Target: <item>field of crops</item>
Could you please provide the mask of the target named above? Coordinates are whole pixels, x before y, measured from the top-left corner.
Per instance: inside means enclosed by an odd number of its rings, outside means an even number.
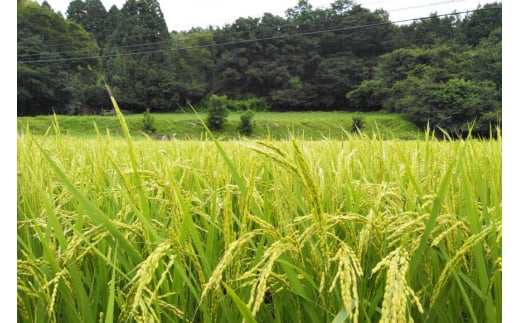
[[[348,140],[294,141],[131,141],[101,135],[93,139],[80,139],[63,135],[39,136],[28,133],[18,137],[18,225],[17,297],[19,322],[405,322],[502,322],[502,140],[444,141],[426,135],[423,141],[380,140],[376,138],[352,137]]]

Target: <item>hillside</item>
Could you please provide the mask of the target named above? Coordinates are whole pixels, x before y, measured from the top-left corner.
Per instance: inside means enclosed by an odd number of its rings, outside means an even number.
[[[388,139],[393,137],[401,139],[414,139],[421,138],[422,132],[400,114],[378,113],[316,112],[257,112],[254,118],[255,126],[251,139],[257,139],[269,137],[273,139],[284,139],[292,135],[310,140],[317,140],[325,137],[333,139],[342,139],[347,137],[351,130],[353,117],[360,116],[364,119],[363,133],[370,136],[375,133],[379,133],[383,138]],[[60,132],[71,136],[88,137],[96,136],[96,129],[94,123],[102,134],[109,132],[112,136],[123,136],[120,125],[116,116],[64,116],[57,116]],[[204,128],[198,120],[196,115],[191,113],[173,113],[169,114],[152,114],[156,130],[153,135],[169,135],[178,139],[197,139],[204,136]],[[54,133],[52,125],[54,120],[53,116],[39,116],[35,117],[18,117],[18,133],[26,132],[27,125],[33,134]],[[233,139],[239,137],[237,130],[240,119],[240,113],[233,112],[229,116],[224,130],[214,134],[223,139]],[[130,114],[125,116],[130,130],[135,139],[146,138],[143,133],[143,116],[139,114]],[[200,117],[205,118],[207,114],[203,113]]]

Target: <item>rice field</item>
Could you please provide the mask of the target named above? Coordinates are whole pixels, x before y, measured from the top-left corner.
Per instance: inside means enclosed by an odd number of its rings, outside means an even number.
[[[125,140],[98,135],[96,139],[80,139],[61,135],[57,117],[54,124],[55,136],[35,136],[29,131],[18,137],[18,206],[17,315],[20,322],[413,322],[502,322],[502,243],[501,140],[438,141],[427,131],[424,141],[389,141],[361,136],[346,140],[232,141],[133,141],[115,99],[110,95],[125,135]]]
[[[56,124],[56,135],[42,136],[27,133],[18,137],[17,304],[18,322],[417,322],[502,322],[502,160],[501,139],[487,141],[471,139],[464,141],[439,140],[427,133],[423,141],[382,140],[375,137],[351,137],[347,140],[227,141],[132,141],[98,134],[98,138],[84,139],[61,135]]]

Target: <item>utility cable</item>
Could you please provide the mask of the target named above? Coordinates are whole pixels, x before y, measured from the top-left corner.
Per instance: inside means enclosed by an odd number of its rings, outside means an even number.
[[[419,8],[432,7],[438,5],[460,2],[464,2],[469,0],[449,0],[447,1],[435,2],[413,7],[399,8],[384,11],[391,12],[396,12]],[[18,49],[27,50],[35,48],[50,47],[57,47],[64,44],[68,44],[68,42],[60,42],[56,41],[41,45],[31,45],[19,46]],[[345,16],[339,16],[330,18],[314,20],[300,23],[299,26],[304,26],[312,23],[329,22],[345,19]],[[148,34],[132,34],[117,38],[111,39],[114,41],[125,39],[144,38],[151,36],[157,37],[158,33],[152,33]],[[133,44],[131,45],[127,45],[102,49],[106,51],[111,49],[115,49],[129,47],[138,47],[143,44]],[[244,33],[251,32],[247,30],[245,31],[239,31],[232,33],[227,32],[227,35],[238,35]],[[282,25],[276,26],[277,29],[281,29],[295,26],[292,24],[286,24]],[[359,6],[384,2],[385,1],[374,1],[373,2],[354,4]],[[17,57],[23,57],[38,56],[38,54],[22,54]],[[71,51],[51,52],[55,54],[60,53],[65,53],[78,52],[78,50]],[[263,16],[257,17],[248,17],[244,19],[256,19],[261,20]],[[169,42],[170,40],[154,43],[161,44]],[[188,31],[187,38],[193,37],[191,36]],[[233,24],[239,19],[245,17],[238,17]],[[181,32],[178,34],[185,34],[186,32]],[[225,28],[233,25],[226,25]],[[153,43],[143,43],[148,45]],[[324,8],[325,6],[319,6]],[[274,17],[280,17],[279,15]]]
[[[502,9],[499,7],[494,7],[490,8],[487,8],[471,10],[463,12],[456,12],[448,14],[436,15],[432,15],[428,17],[413,18],[390,22],[392,21],[373,24],[350,26],[345,27],[321,30],[267,37],[250,39],[218,43],[214,44],[198,45],[179,48],[168,48],[155,50],[135,52],[125,53],[111,54],[90,56],[54,59],[31,60],[27,61],[23,60],[18,62],[19,63],[30,64],[52,62],[60,62],[78,60],[97,59],[139,55],[165,52],[170,51],[195,49],[236,45],[272,40],[276,40],[302,36],[314,35],[323,33],[370,28],[392,24],[408,22],[436,17],[444,17],[485,10],[498,9]]]

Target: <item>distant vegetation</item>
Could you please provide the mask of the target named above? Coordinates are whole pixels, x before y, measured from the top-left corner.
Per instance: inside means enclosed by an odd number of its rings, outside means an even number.
[[[278,140],[288,138],[292,135],[310,140],[319,140],[324,138],[335,139],[346,139],[350,133],[356,119],[360,117],[360,113],[338,112],[255,112],[252,120],[254,124],[250,125],[242,119],[248,112],[230,112],[227,121],[222,130],[215,132],[220,138],[231,139],[247,136],[253,139],[270,138]],[[151,113],[147,118],[153,118],[152,128],[153,132],[148,131],[143,122],[143,114],[131,114],[125,116],[130,132],[134,139],[146,139],[145,134],[152,135],[166,135],[178,139],[196,139],[205,138],[206,131],[195,114],[191,113]],[[362,114],[363,118],[362,133],[370,137],[375,135],[383,139],[423,139],[423,132],[412,123],[406,120],[402,114],[370,112]],[[112,137],[119,137],[123,135],[121,127],[116,116],[65,116],[59,115],[56,119],[63,134],[79,137],[91,138],[96,137],[96,126],[104,135],[108,129]],[[26,133],[28,128],[30,132],[36,135],[53,134],[53,126],[55,119],[51,116],[39,116],[35,117],[18,117],[18,133]],[[201,113],[202,118],[206,118],[206,113]]]
[[[266,13],[260,18],[237,18],[233,23],[222,27],[194,28],[188,31],[168,31],[159,3],[155,0],[127,0],[120,10],[116,7],[104,8],[100,0],[71,0],[65,18],[58,14],[45,2],[41,6],[31,0],[19,0],[17,21],[18,79],[18,115],[99,113],[112,107],[103,86],[103,78],[107,81],[123,109],[142,114],[148,107],[153,112],[174,112],[186,110],[189,102],[200,109],[207,108],[210,95],[227,96],[237,111],[242,111],[245,103],[251,110],[296,111],[383,111],[403,113],[420,128],[429,122],[432,127],[438,126],[453,134],[464,134],[469,123],[475,132],[484,133],[501,122],[501,24],[501,3],[485,4],[469,14],[436,16],[402,25],[390,23],[388,12],[381,10],[371,11],[349,0],[336,0],[328,8],[314,9],[306,0],[300,0],[281,17]]]

